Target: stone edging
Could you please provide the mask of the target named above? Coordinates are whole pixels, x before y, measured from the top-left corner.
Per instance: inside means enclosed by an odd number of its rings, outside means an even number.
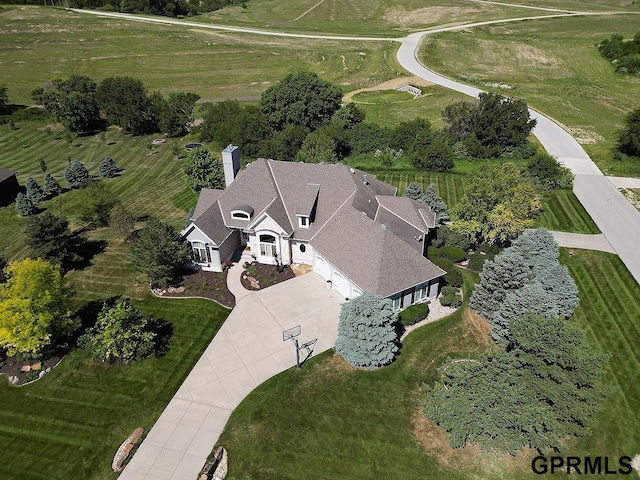
[[[35,379],[28,382],[17,385],[12,384],[9,380],[9,382],[12,386],[17,387],[21,387],[29,385],[34,383],[40,380],[45,377],[48,373],[40,377]],[[66,357],[66,355],[65,354],[54,366],[50,367],[51,369],[49,373],[61,363]],[[9,379],[9,375],[5,373],[1,373],[0,375],[6,375]]]
[[[165,295],[159,295],[155,293],[151,287],[150,286],[150,291],[155,297],[163,299],[163,298],[168,299],[202,299],[212,301],[229,310],[231,310],[235,307],[229,307],[225,305],[224,305],[216,300],[211,298],[198,296],[182,296],[178,297]],[[234,297],[235,299],[235,294]]]

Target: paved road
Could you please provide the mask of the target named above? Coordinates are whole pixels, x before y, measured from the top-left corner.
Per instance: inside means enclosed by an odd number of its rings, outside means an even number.
[[[574,193],[639,284],[640,282],[640,212],[634,208],[602,173],[580,145],[571,135],[554,122],[537,111],[530,110],[531,115],[538,121],[533,133],[548,152],[569,168],[575,174]],[[408,71],[429,81],[474,97],[478,96],[481,90],[452,80],[427,69],[417,60],[416,55],[420,41],[430,31],[413,34],[404,39],[398,51],[397,56],[400,65]],[[440,31],[454,30],[458,27],[437,30]]]

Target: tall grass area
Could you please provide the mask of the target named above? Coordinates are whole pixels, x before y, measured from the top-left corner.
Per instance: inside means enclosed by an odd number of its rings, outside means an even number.
[[[640,163],[632,161],[617,161],[613,159],[613,151],[618,133],[628,112],[637,107],[640,78],[616,73],[610,63],[597,52],[597,43],[615,33],[619,33],[630,39],[637,32],[640,19],[639,15],[617,15],[604,17],[583,17],[540,20],[477,28],[467,31],[436,34],[426,40],[419,56],[427,66],[454,78],[505,94],[525,98],[529,105],[559,121],[581,144],[605,174],[623,176],[640,176]],[[498,89],[491,87],[493,83],[510,85],[511,89]]]
[[[533,478],[530,462],[536,452],[527,452],[515,458],[483,455],[470,448],[450,450],[441,431],[423,418],[420,411],[421,385],[435,381],[437,367],[448,357],[467,356],[486,348],[488,337],[487,325],[465,306],[450,317],[422,327],[409,335],[396,362],[376,372],[355,371],[331,353],[322,355],[300,370],[291,369],[261,385],[235,410],[219,442],[227,448],[232,459],[228,479],[254,478],[277,479],[357,478],[362,479],[392,478],[415,479],[464,479]],[[636,381],[640,375],[640,288],[616,255],[576,250],[562,249],[561,262],[567,266],[580,289],[580,304],[572,320],[587,330],[589,338],[602,350],[613,354],[607,381],[618,388],[604,403],[604,410],[597,415],[592,434],[584,439],[572,439],[562,455],[619,457],[623,455],[634,456],[640,452],[640,384]],[[465,270],[465,288],[467,299],[471,286],[478,278]]]
[[[172,323],[174,330],[170,350],[164,358],[153,358],[123,367],[111,366],[89,360],[83,351],[76,351],[66,357],[59,366],[37,383],[18,388],[9,386],[6,376],[0,376],[0,477],[4,480],[38,480],[44,478],[61,480],[114,479],[118,476],[111,471],[111,460],[120,444],[138,427],[143,427],[148,432],[228,314],[228,310],[206,300],[164,300],[150,297],[133,303],[145,313]]]
[[[106,77],[125,74],[142,80],[149,90],[157,90],[164,94],[173,91],[189,91],[199,94],[203,100],[222,100],[228,98],[247,100],[258,99],[262,91],[291,72],[304,69],[316,72],[323,78],[350,90],[373,85],[394,77],[400,69],[395,62],[395,45],[391,42],[344,42],[268,37],[195,28],[153,24],[110,18],[103,18],[56,9],[32,6],[0,6],[0,63],[2,67],[2,82],[8,86],[10,102],[31,104],[30,91],[57,77],[67,77],[72,74],[86,74],[99,81]]]

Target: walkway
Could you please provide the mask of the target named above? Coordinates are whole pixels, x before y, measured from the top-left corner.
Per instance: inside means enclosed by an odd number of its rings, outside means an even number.
[[[267,379],[295,365],[295,350],[291,342],[282,342],[282,330],[299,324],[302,328],[301,341],[318,339],[314,354],[333,347],[336,338],[340,306],[345,300],[334,290],[327,290],[325,281],[317,274],[312,272],[257,292],[251,292],[243,288],[240,283],[243,262],[239,261],[230,269],[228,284],[237,299],[236,306],[157,421],[119,478],[121,480],[194,480],[215,445],[233,410],[250,392]]]
[[[580,234],[554,231],[550,231],[557,243],[562,247],[574,248],[592,250],[596,250],[615,254],[616,252],[603,234]]]

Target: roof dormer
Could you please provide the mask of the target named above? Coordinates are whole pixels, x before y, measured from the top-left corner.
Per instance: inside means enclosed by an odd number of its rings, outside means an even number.
[[[254,212],[254,209],[250,206],[245,204],[241,204],[231,209],[230,213],[232,219],[241,220],[247,220],[247,221],[251,219]]]

